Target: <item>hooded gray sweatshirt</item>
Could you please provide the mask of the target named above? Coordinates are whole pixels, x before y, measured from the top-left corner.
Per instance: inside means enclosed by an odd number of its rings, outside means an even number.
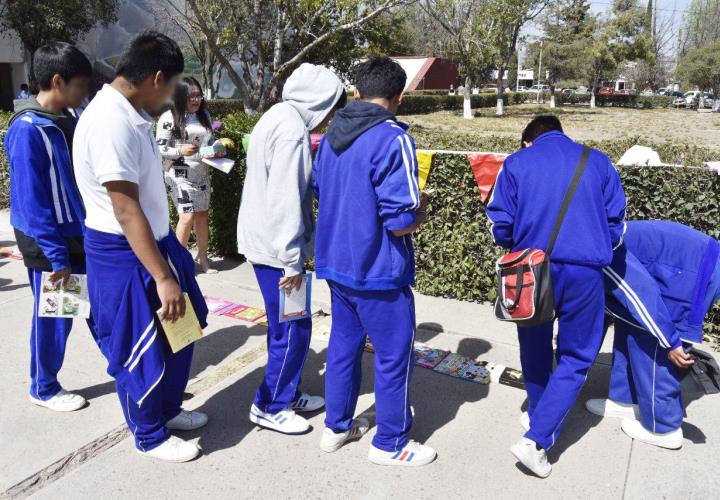
[[[343,84],[332,71],[324,67],[305,63],[296,69],[285,83],[282,94],[283,102],[273,105],[260,119],[250,135],[246,174],[238,216],[237,229],[238,251],[252,263],[266,265],[282,269],[287,277],[303,272],[304,262],[312,253],[313,230],[311,174],[312,166],[310,131],[320,125],[345,91]]]

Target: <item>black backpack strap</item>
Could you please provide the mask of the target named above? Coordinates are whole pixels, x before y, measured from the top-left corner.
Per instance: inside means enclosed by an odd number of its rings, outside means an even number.
[[[550,256],[554,248],[555,243],[564,219],[586,167],[591,149],[587,146],[583,146],[582,153],[569,186],[564,196],[560,210],[558,214],[551,234],[549,243],[546,251],[546,255]]]

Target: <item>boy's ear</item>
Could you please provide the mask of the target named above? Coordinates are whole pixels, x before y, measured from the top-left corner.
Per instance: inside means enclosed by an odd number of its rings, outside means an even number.
[[[404,96],[404,93],[401,93],[393,99],[393,103],[397,105],[398,108],[401,104]]]
[[[358,88],[356,87],[355,86],[354,95],[354,99],[357,100],[362,100],[362,96]]]
[[[157,71],[153,78],[153,84],[156,88],[161,86],[165,81],[166,80],[163,72],[161,71]]]
[[[51,79],[50,86],[50,90],[56,90],[61,91],[65,83],[65,82],[62,77],[58,74],[54,74]]]

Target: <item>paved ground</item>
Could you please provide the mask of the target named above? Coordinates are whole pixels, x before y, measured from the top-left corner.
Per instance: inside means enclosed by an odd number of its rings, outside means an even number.
[[[720,398],[690,396],[683,449],[674,453],[633,442],[622,433],[617,421],[603,421],[586,413],[579,404],[568,417],[564,433],[550,455],[555,470],[547,481],[528,476],[517,465],[507,448],[522,435],[517,421],[525,398],[522,390],[495,384],[480,386],[416,368],[411,397],[417,415],[412,437],[435,446],[440,455],[434,464],[413,471],[376,467],[366,460],[368,438],[328,455],[318,450],[323,414],[312,415],[313,431],[304,436],[289,437],[253,427],[247,420],[248,408],[265,366],[264,328],[225,317],[211,316],[206,338],[197,344],[187,406],[208,412],[212,421],[205,429],[182,436],[197,441],[205,453],[192,463],[174,465],[155,462],[138,456],[124,430],[121,413],[102,359],[85,325],[78,324],[71,335],[61,380],[66,388],[78,391],[90,400],[90,406],[72,414],[55,414],[27,403],[28,328],[32,302],[22,263],[0,258],[0,323],[3,327],[0,375],[7,383],[0,385],[0,398],[4,403],[0,419],[0,489],[7,496],[50,498],[198,498],[434,498],[438,497],[493,498],[667,498],[710,497],[720,486],[715,464],[720,463],[720,428],[717,416]],[[489,306],[418,296],[419,340],[474,357],[518,367],[517,341],[512,328],[493,321]],[[262,305],[248,266],[225,261],[221,274],[199,278],[205,293],[256,306]],[[304,377],[305,389],[322,393],[326,341],[316,335]],[[606,391],[609,359],[606,348],[590,375],[581,400],[602,395]],[[357,410],[373,417],[372,354],[365,354],[365,381]],[[6,214],[0,213],[0,246],[13,245]],[[327,287],[315,286],[314,308],[329,310]]]

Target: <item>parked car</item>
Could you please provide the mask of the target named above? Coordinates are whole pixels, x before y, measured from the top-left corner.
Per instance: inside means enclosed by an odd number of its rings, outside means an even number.
[[[659,96],[665,95],[669,95],[666,93],[671,91],[671,89],[665,88],[659,88],[657,91],[657,95],[661,95]]]
[[[570,88],[564,88],[563,90],[562,88],[561,94],[566,95],[571,95],[575,93],[576,93],[576,89]]]
[[[528,92],[534,93],[543,92],[549,92],[550,90],[550,86],[548,85],[542,84],[544,85],[534,85],[528,89]]]
[[[589,93],[589,89],[588,88],[584,86],[581,86],[576,88],[574,93],[577,94],[587,94]]]
[[[519,92],[526,92],[528,91],[528,87],[524,86],[517,86],[516,91]]]
[[[636,95],[638,94],[637,90],[633,89],[629,89],[625,88],[627,89],[621,89],[615,92],[615,94],[622,95]]]
[[[615,92],[614,88],[610,87],[600,87],[598,90],[597,95],[602,96],[613,95],[616,93]]]
[[[712,109],[714,105],[714,101],[711,94],[707,92],[695,91],[688,91],[683,96],[677,98],[674,103],[675,106],[683,106],[687,108],[699,108],[701,103],[701,95],[703,98],[703,107],[706,108]]]
[[[645,97],[651,97],[656,95],[651,89],[647,89],[643,91],[638,95]],[[660,95],[659,93],[658,95]]]

